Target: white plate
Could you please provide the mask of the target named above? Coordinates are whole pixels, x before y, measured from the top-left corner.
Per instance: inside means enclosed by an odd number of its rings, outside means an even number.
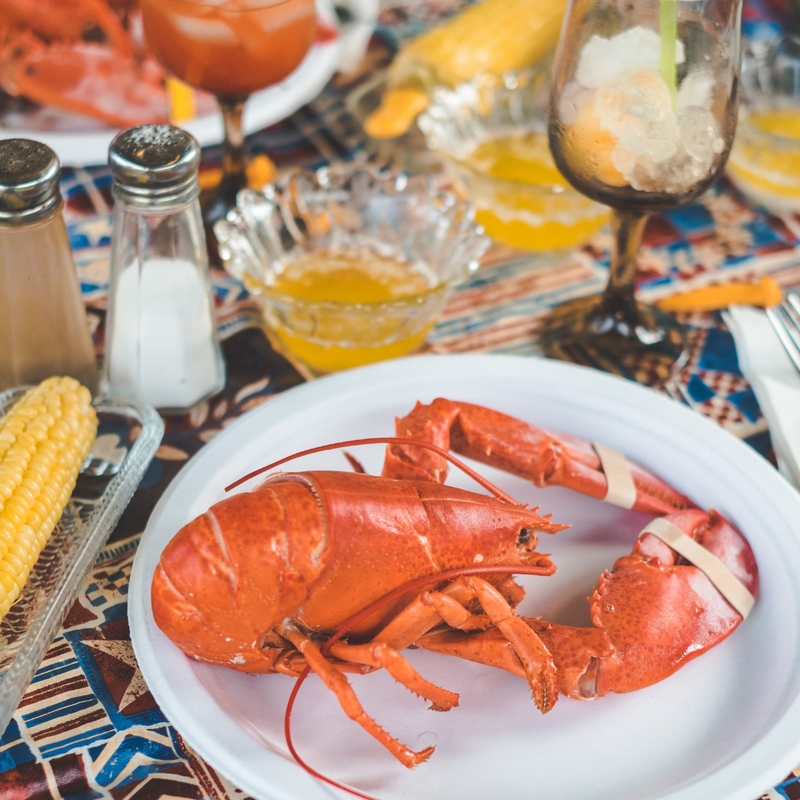
[[[147,683],[164,712],[196,751],[240,788],[260,800],[321,800],[332,795],[290,760],[283,736],[283,713],[294,679],[279,675],[252,676],[192,662],[153,625],[149,587],[160,552],[179,528],[225,495],[222,487],[259,465],[309,446],[355,437],[393,434],[393,418],[439,395],[489,405],[544,426],[603,441],[622,450],[706,507],[714,507],[739,526],[753,545],[762,581],[753,613],[728,639],[661,683],[640,692],[582,703],[563,698],[546,717],[537,713],[525,682],[495,669],[415,650],[406,653],[424,677],[461,693],[461,707],[437,715],[383,673],[350,678],[367,712],[399,739],[415,749],[437,741],[432,759],[411,772],[402,767],[342,712],[334,698],[313,675],[302,688],[292,719],[297,750],[317,771],[382,799],[411,798],[418,800],[555,797],[564,800],[751,800],[783,778],[800,758],[800,497],[768,463],[741,441],[680,405],[638,385],[584,368],[533,358],[468,355],[409,358],[339,374],[286,392],[236,421],[195,456],[174,480],[153,513],[136,556],[130,587],[129,616],[134,649]],[[529,579],[522,612],[572,624],[589,624],[587,598],[602,570],[628,551],[647,518],[557,488],[539,491],[520,480],[480,466],[480,470],[514,496],[555,512],[554,520],[574,525],[545,543],[559,569],[556,577]],[[305,458],[290,468],[349,468],[340,452]],[[369,472],[380,472],[382,447],[361,448],[358,455]],[[469,481],[453,475],[451,482],[469,488]]]
[[[354,21],[340,26],[336,21],[331,0],[317,0],[319,17],[339,30],[339,35],[331,41],[314,44],[304,60],[296,70],[281,83],[256,93],[249,98],[243,117],[244,133],[249,134],[285,119],[320,93],[337,70],[351,66],[363,54],[374,26],[378,0],[345,0],[340,4],[352,9]],[[35,129],[27,130],[22,127],[5,128],[0,125],[0,138],[30,138],[44,143],[55,151],[64,167],[83,167],[107,164],[109,145],[119,130],[90,124],[94,126],[89,130],[52,131]],[[216,113],[200,117],[181,126],[196,138],[202,147],[221,143],[223,133],[221,114]]]

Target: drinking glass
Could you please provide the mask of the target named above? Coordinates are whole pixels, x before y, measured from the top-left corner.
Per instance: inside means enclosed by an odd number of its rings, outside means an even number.
[[[651,383],[665,381],[685,350],[684,328],[666,313],[635,299],[636,259],[648,214],[691,202],[709,188],[723,170],[735,133],[738,100],[741,0],[570,0],[557,50],[548,113],[549,148],[561,172],[579,192],[612,208],[613,243],[608,284],[602,295],[571,301],[552,310],[541,323],[542,345],[546,355],[591,365]]]
[[[223,175],[215,198],[205,210],[206,222],[213,223],[235,205],[236,193],[247,184],[242,116],[245,103],[251,93],[282,81],[298,67],[312,45],[316,30],[315,0],[141,0],[143,23],[149,46],[162,66],[188,85],[215,95],[222,113],[224,126],[223,153]]]

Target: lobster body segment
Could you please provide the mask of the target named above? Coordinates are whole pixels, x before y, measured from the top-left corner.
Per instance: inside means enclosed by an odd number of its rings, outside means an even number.
[[[471,564],[545,564],[545,559],[535,550],[538,532],[555,532],[562,529],[530,510],[470,492],[425,481],[395,481],[372,476],[337,472],[312,472],[293,479],[306,481],[314,496],[320,499],[320,509],[327,524],[325,548],[320,555],[320,575],[310,584],[308,598],[294,618],[309,630],[331,633],[358,611],[410,580]],[[391,617],[408,601],[404,598],[372,615],[353,630],[355,637],[372,637],[382,622]],[[517,544],[521,529],[536,531],[525,544]]]
[[[322,529],[317,508],[309,491],[296,491],[291,483],[284,493],[271,488],[227,498],[184,527],[165,548],[155,572],[151,590],[154,619],[163,632],[189,656],[202,661],[252,672],[272,672],[275,652],[262,649],[262,638],[279,621],[293,614],[307,597],[307,579],[316,573],[311,559],[298,558],[291,562],[286,558],[305,541],[311,545],[322,539]]]
[[[225,499],[183,528],[164,550],[152,584],[153,613],[158,626],[190,656],[245,671],[273,671],[276,650],[264,647],[265,638],[287,617],[312,632],[331,634],[358,611],[410,580],[468,564],[536,565],[552,570],[549,560],[535,550],[539,532],[555,532],[563,528],[529,509],[429,481],[403,482],[373,476],[336,472],[311,472],[276,476],[253,491]],[[404,598],[368,617],[352,633],[367,640],[410,599]]]

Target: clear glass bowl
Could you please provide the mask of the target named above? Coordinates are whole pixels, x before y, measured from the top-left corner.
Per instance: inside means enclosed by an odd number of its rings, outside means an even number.
[[[317,375],[407,354],[419,348],[441,313],[448,290],[474,270],[491,242],[474,221],[469,204],[437,189],[427,177],[384,173],[370,166],[341,164],[312,173],[296,170],[262,192],[243,191],[238,194],[237,207],[214,227],[225,269],[244,282],[261,304],[268,327],[286,350]],[[379,301],[363,301],[358,284],[352,285],[352,300],[311,298],[321,292],[308,290],[303,297],[280,288],[293,263],[324,264],[333,256],[359,256],[374,261],[392,258],[394,267],[416,287],[411,293]]]
[[[727,173],[736,186],[753,201],[776,213],[800,212],[800,41],[788,36],[774,46],[745,54],[742,69],[742,98],[736,135],[727,166]]]
[[[417,121],[430,147],[443,159],[457,192],[476,206],[476,218],[492,238],[512,246],[534,251],[554,250],[577,246],[590,238],[608,221],[608,209],[576,192],[559,173],[550,155],[547,139],[546,107],[549,90],[549,75],[545,70],[497,77],[486,75],[451,89],[440,87],[434,89],[431,103]]]

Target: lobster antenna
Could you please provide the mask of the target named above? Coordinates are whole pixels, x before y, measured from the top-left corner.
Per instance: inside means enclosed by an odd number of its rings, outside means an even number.
[[[388,437],[375,437],[370,438],[351,440],[323,445],[298,452],[294,454],[278,460],[247,474],[226,487],[227,492],[237,487],[246,481],[263,473],[297,458],[321,452],[348,447],[369,444],[395,444],[419,447],[433,451],[461,470],[494,496],[512,505],[518,506],[522,505],[482,476],[445,450],[433,444],[408,438]]]

